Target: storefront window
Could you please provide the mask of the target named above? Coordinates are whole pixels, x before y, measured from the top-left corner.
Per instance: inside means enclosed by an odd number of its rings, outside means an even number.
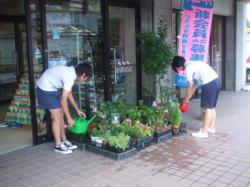
[[[0,3],[1,4],[0,9],[1,15],[24,15],[24,0],[1,0]]]
[[[57,1],[51,0],[46,1],[46,15],[47,33],[48,55],[48,67],[51,67],[59,65],[75,66],[81,63],[89,63],[93,68],[93,76],[91,80],[85,83],[79,83],[74,85],[73,92],[74,96],[81,110],[86,111],[89,107],[93,109],[100,102],[104,99],[103,83],[102,62],[102,50],[99,41],[101,40],[99,34],[101,29],[100,22],[101,24],[100,1],[98,0],[80,0],[76,1],[66,0]],[[86,99],[86,94],[90,98]]]

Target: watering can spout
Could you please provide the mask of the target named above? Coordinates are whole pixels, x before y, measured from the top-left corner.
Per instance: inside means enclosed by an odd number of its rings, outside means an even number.
[[[88,125],[96,118],[96,114],[93,116],[92,117],[89,121],[88,119],[88,123],[87,121]]]

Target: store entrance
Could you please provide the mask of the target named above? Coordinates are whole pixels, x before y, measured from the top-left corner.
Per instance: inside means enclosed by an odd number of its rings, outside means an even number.
[[[32,130],[24,128],[23,124],[17,122],[17,118],[21,118],[23,114],[18,114],[16,104],[21,101],[18,100],[20,95],[18,95],[18,90],[20,86],[20,79],[24,76],[24,72],[27,72],[26,47],[26,36],[24,20],[24,16],[1,16],[0,29],[0,154],[9,152],[30,146],[32,145]],[[19,93],[30,95],[24,91],[26,90],[20,90]],[[3,18],[7,18],[6,22]]]
[[[223,60],[224,62],[223,53],[223,48],[224,50],[223,43],[223,37],[224,29],[225,27],[223,26],[224,22],[224,18],[220,16],[214,16],[213,19],[211,31],[211,35],[209,51],[209,63],[214,69],[217,73],[219,76],[221,80],[221,86],[222,90],[224,87],[224,83]]]
[[[125,101],[131,103],[137,103],[138,96],[137,89],[138,74],[137,70],[136,45],[136,38],[135,40],[136,32],[136,9],[134,8],[120,6],[110,5],[108,8],[109,12],[108,21],[109,25],[108,30],[110,62],[111,68],[110,76],[111,84],[111,100],[114,101],[118,100],[120,98],[124,98]]]

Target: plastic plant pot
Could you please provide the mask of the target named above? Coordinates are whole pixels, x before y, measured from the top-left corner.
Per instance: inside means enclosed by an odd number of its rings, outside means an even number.
[[[89,120],[84,119],[86,118],[76,118],[74,119],[75,123],[70,130],[72,133],[77,134],[82,134],[86,133],[88,126],[95,118],[97,116],[95,115]]]
[[[184,103],[182,103],[179,105],[179,109],[183,112],[187,112],[189,109],[189,108],[188,104]]]

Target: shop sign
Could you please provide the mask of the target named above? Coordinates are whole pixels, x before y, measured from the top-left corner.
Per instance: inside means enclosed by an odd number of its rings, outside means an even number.
[[[212,19],[213,14],[214,0],[184,0],[184,4],[181,24],[178,49],[178,55],[182,56],[188,61],[200,61],[207,62],[207,59],[209,43]],[[187,82],[183,70],[176,75],[176,86],[185,87],[187,86]]]

